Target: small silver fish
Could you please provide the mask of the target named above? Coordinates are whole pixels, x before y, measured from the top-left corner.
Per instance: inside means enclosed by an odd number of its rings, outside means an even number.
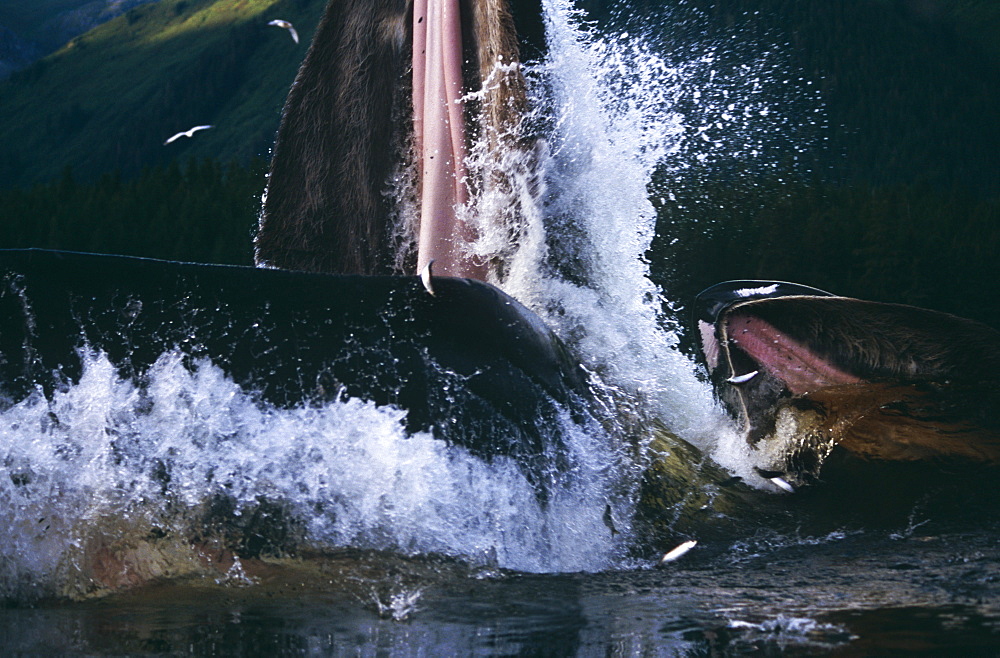
[[[795,489],[791,484],[781,477],[776,476],[768,479],[778,487],[785,491],[789,493],[795,493]]]
[[[742,375],[735,375],[727,379],[726,381],[731,384],[737,385],[745,383],[749,381],[759,374],[759,371],[756,370]]]
[[[667,563],[675,561],[687,553],[697,545],[697,540],[689,540],[679,545],[670,551],[664,554],[658,563],[658,566],[662,566]]]

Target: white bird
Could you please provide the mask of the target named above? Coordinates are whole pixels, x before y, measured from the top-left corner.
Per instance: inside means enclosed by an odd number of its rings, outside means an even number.
[[[268,25],[280,27],[288,30],[292,38],[297,45],[299,42],[299,36],[292,23],[288,21],[280,19],[276,19],[269,22]]]
[[[190,128],[189,130],[180,132],[172,136],[165,141],[164,146],[171,143],[182,137],[192,137],[194,133],[203,130],[212,128],[212,125],[200,125]]]

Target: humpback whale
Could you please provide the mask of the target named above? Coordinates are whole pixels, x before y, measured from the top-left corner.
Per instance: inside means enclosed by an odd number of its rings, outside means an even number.
[[[741,428],[765,475],[799,487],[860,466],[875,468],[902,464],[992,468],[1000,466],[1000,421],[995,414],[1000,398],[997,374],[1000,368],[1000,332],[974,321],[923,308],[843,297],[799,284],[774,281],[729,281],[710,287],[697,295],[696,310],[703,357],[718,397]]]
[[[516,63],[531,41],[513,38],[521,29],[503,2],[464,3],[459,28],[503,25],[502,38],[472,31],[473,41],[413,29],[459,5],[446,3],[411,13],[401,1],[332,0],[285,106],[256,242],[257,269],[35,250],[0,251],[0,409],[55,396],[80,380],[93,352],[107,358],[120,378],[136,383],[136,415],[146,413],[145,391],[161,359],[178,359],[192,372],[217,367],[265,407],[316,407],[346,397],[400,408],[409,433],[430,429],[434,439],[464,448],[483,461],[510,458],[544,498],[549,469],[559,468],[564,415],[586,416],[591,394],[586,373],[535,314],[484,280],[496,265],[469,246],[476,238],[452,211],[484,186],[506,183],[461,166],[471,133],[531,154],[531,130],[519,121],[525,98]],[[706,351],[716,386],[742,424],[766,476],[793,489],[820,478],[841,453],[872,462],[958,458],[985,464],[996,460],[996,429],[968,390],[991,384],[995,356],[995,335],[939,315],[849,300],[789,284],[746,282],[703,292]],[[716,535],[731,534],[730,523],[764,507],[726,473],[709,472],[693,447],[667,441],[648,469],[636,507],[654,540],[673,534],[680,544],[660,560],[669,564],[696,544],[687,531],[709,540],[709,523],[725,525]],[[287,523],[279,503],[259,499],[252,515],[221,493],[198,528],[223,526],[224,548],[246,559],[260,556],[286,532],[258,531],[252,518],[271,517],[276,527]],[[385,191],[399,155],[416,160],[420,216],[403,259],[393,252],[399,211]],[[455,96],[455,76],[433,79],[405,63],[405,52],[427,53],[434,42],[442,48],[422,65],[439,71],[459,53],[461,86]],[[104,589],[118,587],[123,559],[96,544],[106,568],[91,575]],[[180,469],[166,457],[144,460],[138,464],[166,489]],[[130,450],[128,435],[109,439],[110,461]],[[31,471],[10,470],[10,488],[31,487]],[[155,545],[167,530],[156,524],[140,541]],[[604,521],[610,535],[617,521],[609,503]],[[950,349],[941,337],[959,336],[961,348]],[[61,422],[54,412],[41,421],[47,428]],[[909,432],[884,435],[898,426]]]

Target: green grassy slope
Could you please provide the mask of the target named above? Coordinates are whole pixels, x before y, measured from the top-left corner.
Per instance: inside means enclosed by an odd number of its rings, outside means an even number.
[[[215,157],[245,160],[267,154],[274,138],[283,101],[324,7],[324,0],[163,0],[136,8],[78,38],[0,86],[0,139],[6,146],[0,158],[0,187],[17,187],[57,177],[68,165],[81,180],[93,179],[102,172],[119,171],[131,176],[143,167],[189,157]],[[216,128],[164,147],[162,142],[172,134],[198,124],[214,124]],[[295,22],[303,41],[297,46],[285,31],[265,24],[278,17]]]

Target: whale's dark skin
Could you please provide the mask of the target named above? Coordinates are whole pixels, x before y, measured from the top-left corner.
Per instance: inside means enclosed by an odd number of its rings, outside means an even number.
[[[764,471],[799,485],[817,480],[827,459],[871,464],[908,463],[962,464],[994,468],[1000,466],[1000,385],[1000,332],[977,322],[927,309],[841,297],[796,284],[766,281],[738,281],[721,283],[700,293],[696,303],[704,357],[717,395],[742,428],[751,446],[772,456]]]
[[[530,463],[554,437],[555,407],[586,393],[581,369],[567,357],[560,342],[533,313],[491,285],[467,279],[434,277],[432,296],[417,277],[328,275],[227,266],[198,265],[135,258],[37,250],[0,250],[0,389],[4,406],[19,402],[39,388],[48,392],[80,378],[82,348],[104,352],[122,375],[142,384],[145,372],[164,353],[177,349],[195,369],[202,358],[222,368],[232,379],[264,402],[288,407],[323,403],[344,395],[404,408],[409,431],[432,429],[435,436],[466,447],[480,456],[512,455]]]

